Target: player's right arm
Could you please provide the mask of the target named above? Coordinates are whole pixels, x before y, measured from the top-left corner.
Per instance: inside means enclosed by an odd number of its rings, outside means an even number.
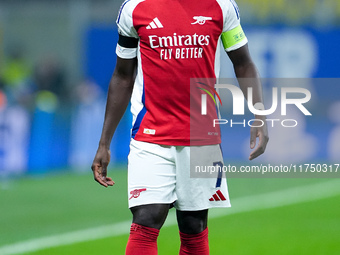
[[[93,172],[95,181],[106,187],[111,186],[114,184],[113,180],[109,177],[107,177],[107,167],[110,161],[110,144],[114,133],[128,105],[132,92],[134,82],[137,63],[137,58],[127,59],[117,57],[117,63],[109,85],[104,123],[100,140],[98,149],[91,168]]]
[[[116,23],[118,28],[119,37],[116,51],[117,57],[117,61],[115,69],[109,85],[104,123],[98,149],[91,168],[93,172],[95,181],[106,187],[114,184],[113,180],[109,177],[107,177],[107,167],[110,161],[110,145],[112,138],[117,126],[125,111],[131,98],[137,65],[137,51],[139,39],[138,35],[133,26],[132,13],[137,1],[125,1],[122,5],[119,11]]]

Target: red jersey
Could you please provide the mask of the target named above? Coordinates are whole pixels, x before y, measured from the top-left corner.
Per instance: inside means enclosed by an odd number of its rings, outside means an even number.
[[[212,99],[208,103],[208,115],[199,117],[195,112],[193,119],[192,100],[197,101],[195,104],[199,105],[201,90],[197,89],[198,95],[195,99],[190,91],[190,79],[201,78],[217,78],[219,71],[219,57],[222,33],[237,28],[240,24],[238,8],[234,0],[207,0],[198,2],[193,0],[127,0],[122,5],[117,18],[118,31],[121,36],[135,38],[138,42],[137,47],[128,47],[118,43],[116,52],[119,57],[127,59],[138,57],[138,69],[131,100],[131,110],[133,117],[132,138],[141,141],[160,144],[181,146],[219,144],[221,140],[219,126],[199,125],[218,118],[218,113]],[[226,47],[227,51],[238,49],[247,43],[247,38],[243,37],[238,42]],[[203,134],[207,133],[213,135],[199,135],[200,133],[193,132],[190,123],[195,119]]]

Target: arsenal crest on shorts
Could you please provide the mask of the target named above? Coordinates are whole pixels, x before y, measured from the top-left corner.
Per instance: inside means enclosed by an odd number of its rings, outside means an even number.
[[[142,188],[144,189],[136,189],[130,192],[131,196],[129,199],[129,200],[133,198],[138,198],[139,197],[141,192],[144,191],[146,191],[146,188]]]

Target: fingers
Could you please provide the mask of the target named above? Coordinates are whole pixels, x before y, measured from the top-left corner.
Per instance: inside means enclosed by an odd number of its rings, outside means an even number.
[[[253,149],[255,148],[256,142],[257,133],[255,128],[251,128],[250,133],[250,148]]]
[[[255,136],[254,134],[254,130],[251,130],[251,146],[250,144],[251,149],[255,148],[251,153],[249,157],[249,160],[252,160],[263,154],[266,148],[267,143],[269,139],[267,135],[262,131],[264,130],[257,130],[257,132],[255,128]],[[257,147],[255,149],[256,142],[256,139],[258,136],[259,140]]]
[[[102,167],[98,165],[94,165],[94,167],[92,167],[92,169],[94,176],[94,180],[96,181],[103,186],[106,187],[108,186],[105,181],[105,178],[102,173]]]
[[[93,163],[92,168],[91,166],[94,176],[94,180],[98,182],[100,184],[105,187],[112,186],[115,184],[112,178],[106,176],[107,172],[107,167],[108,163],[99,164]]]
[[[116,183],[111,179],[113,178],[107,177],[106,178],[106,183],[108,186],[112,186]]]

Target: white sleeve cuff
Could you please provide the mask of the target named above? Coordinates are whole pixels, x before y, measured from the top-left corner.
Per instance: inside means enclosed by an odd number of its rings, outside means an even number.
[[[137,57],[137,48],[127,48],[123,47],[118,44],[117,43],[116,52],[117,56],[124,59],[132,59],[136,57]]]
[[[226,52],[230,52],[231,51],[236,50],[247,44],[248,42],[247,38],[244,39],[240,42],[226,49],[225,48]]]

